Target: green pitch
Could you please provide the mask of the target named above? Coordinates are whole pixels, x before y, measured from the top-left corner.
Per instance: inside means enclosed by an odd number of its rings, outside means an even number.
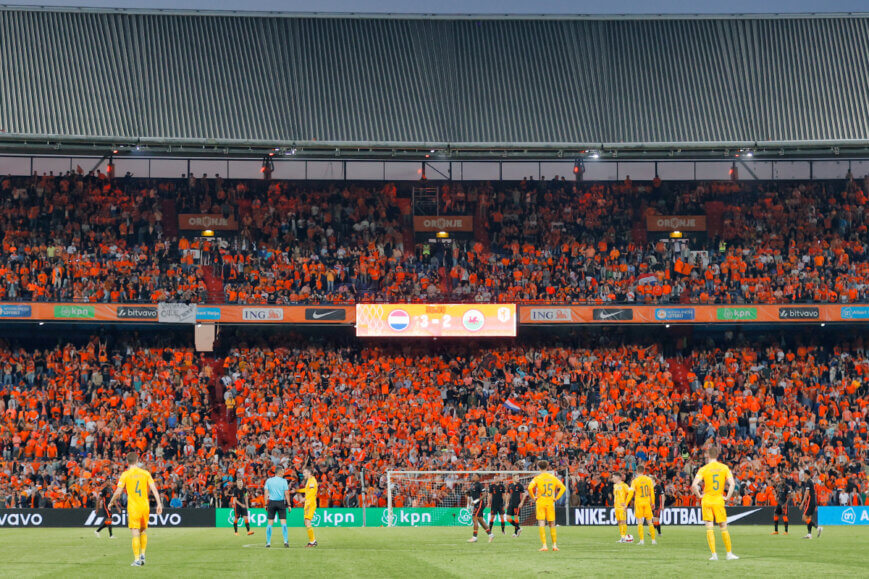
[[[869,543],[869,527],[826,527],[822,539],[803,540],[804,525],[792,525],[790,536],[770,536],[771,527],[732,527],[734,551],[742,560],[710,562],[703,527],[665,527],[657,546],[646,546],[616,544],[617,530],[597,527],[558,528],[560,552],[538,553],[539,541],[535,528],[527,527],[518,540],[497,531],[494,543],[488,545],[484,534],[478,544],[465,543],[471,534],[467,528],[415,528],[317,529],[318,549],[305,549],[304,529],[290,529],[290,550],[282,547],[280,528],[275,529],[272,549],[264,549],[264,529],[250,537],[222,529],[153,529],[150,534],[145,568],[131,568],[132,554],[128,529],[117,529],[117,540],[97,539],[90,529],[0,529],[0,575],[19,577],[114,577],[121,576],[164,577],[195,576],[201,577],[276,576],[345,578],[350,577],[456,577],[599,576],[722,576],[722,572],[737,576],[865,576],[867,569],[866,547]],[[723,548],[716,530],[722,560]]]

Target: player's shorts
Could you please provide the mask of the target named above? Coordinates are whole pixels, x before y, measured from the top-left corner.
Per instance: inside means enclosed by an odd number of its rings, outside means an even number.
[[[553,502],[542,503],[538,501],[536,504],[536,517],[538,521],[542,521],[555,522],[555,506]]]
[[[498,503],[493,503],[490,512],[491,515],[495,515],[497,514],[504,515],[505,513],[505,509],[503,503],[497,504]]]
[[[276,515],[282,520],[286,520],[287,512],[287,508],[286,501],[282,500],[269,500],[267,504],[267,521],[273,521]]]
[[[701,502],[702,518],[703,522],[724,523],[728,520],[727,519],[724,500],[723,497],[704,497]]]
[[[642,518],[645,519],[651,519],[653,515],[652,512],[652,507],[650,503],[640,503],[635,505],[634,509],[635,511],[635,517],[638,519]]]
[[[485,506],[484,500],[480,499],[473,507],[473,517],[482,517]]]
[[[519,503],[510,503],[508,506],[507,510],[507,514],[514,516],[519,516],[520,512],[519,505]]]
[[[306,520],[312,520],[317,508],[317,504],[305,504],[304,509],[304,513],[303,518]]]
[[[236,518],[240,518],[247,517],[249,516],[248,509],[244,507],[237,506],[233,509],[235,509],[235,514]]]
[[[147,529],[150,512],[149,509],[133,508],[128,507],[127,514],[128,528],[133,529]]]
[[[803,512],[803,516],[812,519],[813,521],[816,520],[816,516],[817,504],[815,503],[809,503]]]
[[[783,505],[777,505],[775,508],[774,514],[778,516],[780,516],[784,514],[784,510],[782,506]]]
[[[622,522],[626,520],[627,514],[627,513],[625,508],[620,508],[616,507],[615,510],[615,516],[617,520],[618,521]]]
[[[103,510],[103,514],[105,518],[104,523],[108,526],[112,526],[113,523],[112,518],[112,514],[108,508],[104,508]]]

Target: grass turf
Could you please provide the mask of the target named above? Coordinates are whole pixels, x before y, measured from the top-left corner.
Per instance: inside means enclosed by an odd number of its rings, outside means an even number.
[[[710,576],[724,572],[741,576],[867,576],[866,546],[869,542],[869,527],[827,527],[821,539],[803,540],[805,525],[793,525],[789,536],[770,536],[771,527],[732,526],[733,550],[742,560],[710,562],[703,527],[665,527],[657,546],[646,545],[616,545],[617,531],[613,528],[591,527],[559,527],[558,533],[560,552],[538,553],[539,541],[536,528],[526,527],[518,540],[497,531],[494,543],[488,545],[484,533],[477,544],[465,543],[471,532],[466,528],[345,528],[317,529],[319,548],[305,549],[305,529],[290,528],[290,550],[282,546],[280,527],[274,529],[272,549],[264,549],[265,529],[257,529],[255,536],[235,535],[228,529],[154,529],[149,533],[148,560],[145,568],[131,568],[132,555],[129,530],[116,529],[117,540],[108,541],[105,530],[99,540],[89,529],[0,529],[0,575],[22,577],[98,577],[139,576],[145,577],[214,576],[392,577],[571,576]],[[719,556],[723,559],[723,547],[717,530]]]

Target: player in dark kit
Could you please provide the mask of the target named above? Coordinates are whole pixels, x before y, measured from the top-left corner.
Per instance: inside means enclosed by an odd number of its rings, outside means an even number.
[[[665,505],[665,494],[664,489],[660,483],[656,482],[654,489],[655,503],[653,506],[653,524],[658,534],[662,534],[661,525],[662,527],[662,516]]]
[[[813,478],[810,472],[806,472],[804,481],[802,485],[802,502],[803,520],[807,526],[808,534],[803,538],[808,539],[812,539],[812,528],[814,525],[817,529],[817,536],[820,538],[823,528],[817,525],[816,519],[817,503],[817,498]]]
[[[773,535],[779,535],[779,521],[781,520],[784,525],[784,534],[788,536],[789,524],[788,511],[791,500],[791,490],[790,486],[786,481],[782,480],[776,487],[776,499],[777,504],[774,513],[774,530]]]
[[[489,513],[489,525],[490,529],[494,529],[493,525],[496,515],[500,518],[502,534],[505,534],[505,527],[506,521],[504,496],[506,492],[505,485],[501,481],[496,479],[490,485],[488,490],[490,515]]]
[[[236,485],[231,489],[230,494],[232,501],[232,506],[234,510],[233,525],[235,535],[238,535],[238,521],[243,517],[248,536],[254,534],[250,527],[249,516],[249,494],[242,480],[238,479]]]
[[[519,481],[518,476],[514,475],[513,480],[507,487],[507,491],[509,494],[507,512],[510,522],[514,528],[513,538],[518,537],[521,533],[521,509],[525,502],[527,496],[524,487]]]
[[[484,490],[478,474],[473,475],[469,496],[469,508],[471,509],[473,522],[473,536],[467,542],[477,542],[478,529],[480,525],[487,533],[490,543],[495,538],[490,527],[486,524],[484,516],[485,501],[483,499]]]
[[[113,539],[112,514],[108,506],[111,496],[111,492],[107,486],[96,492],[96,506],[95,510],[97,514],[103,517],[103,521],[95,532],[95,536],[99,537],[101,529],[108,528],[109,539]]]

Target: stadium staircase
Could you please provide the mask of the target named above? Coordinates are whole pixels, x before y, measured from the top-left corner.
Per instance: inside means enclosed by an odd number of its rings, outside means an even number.
[[[202,271],[203,280],[205,284],[207,295],[207,303],[223,303],[225,300],[224,285],[222,279],[214,273],[214,267],[201,267]]]
[[[688,379],[688,368],[686,362],[674,358],[670,358],[665,361],[667,361],[673,380],[675,386],[680,392],[685,393],[690,392],[690,385]]]
[[[228,417],[224,398],[224,390],[221,378],[224,374],[222,361],[218,358],[211,357],[206,359],[206,364],[210,365],[212,369],[211,379],[209,385],[209,396],[212,401],[211,410],[211,419],[214,425],[216,434],[216,443],[221,450],[226,452],[236,447],[237,443],[237,425],[235,420]]]
[[[480,208],[474,211],[473,226],[474,239],[482,244],[485,251],[488,251],[490,246],[490,240],[488,228],[485,221],[482,217]]]
[[[168,239],[173,239],[178,238],[179,233],[178,224],[178,215],[174,200],[168,199],[164,199],[162,202],[162,211],[163,217],[162,222],[164,237]]]

